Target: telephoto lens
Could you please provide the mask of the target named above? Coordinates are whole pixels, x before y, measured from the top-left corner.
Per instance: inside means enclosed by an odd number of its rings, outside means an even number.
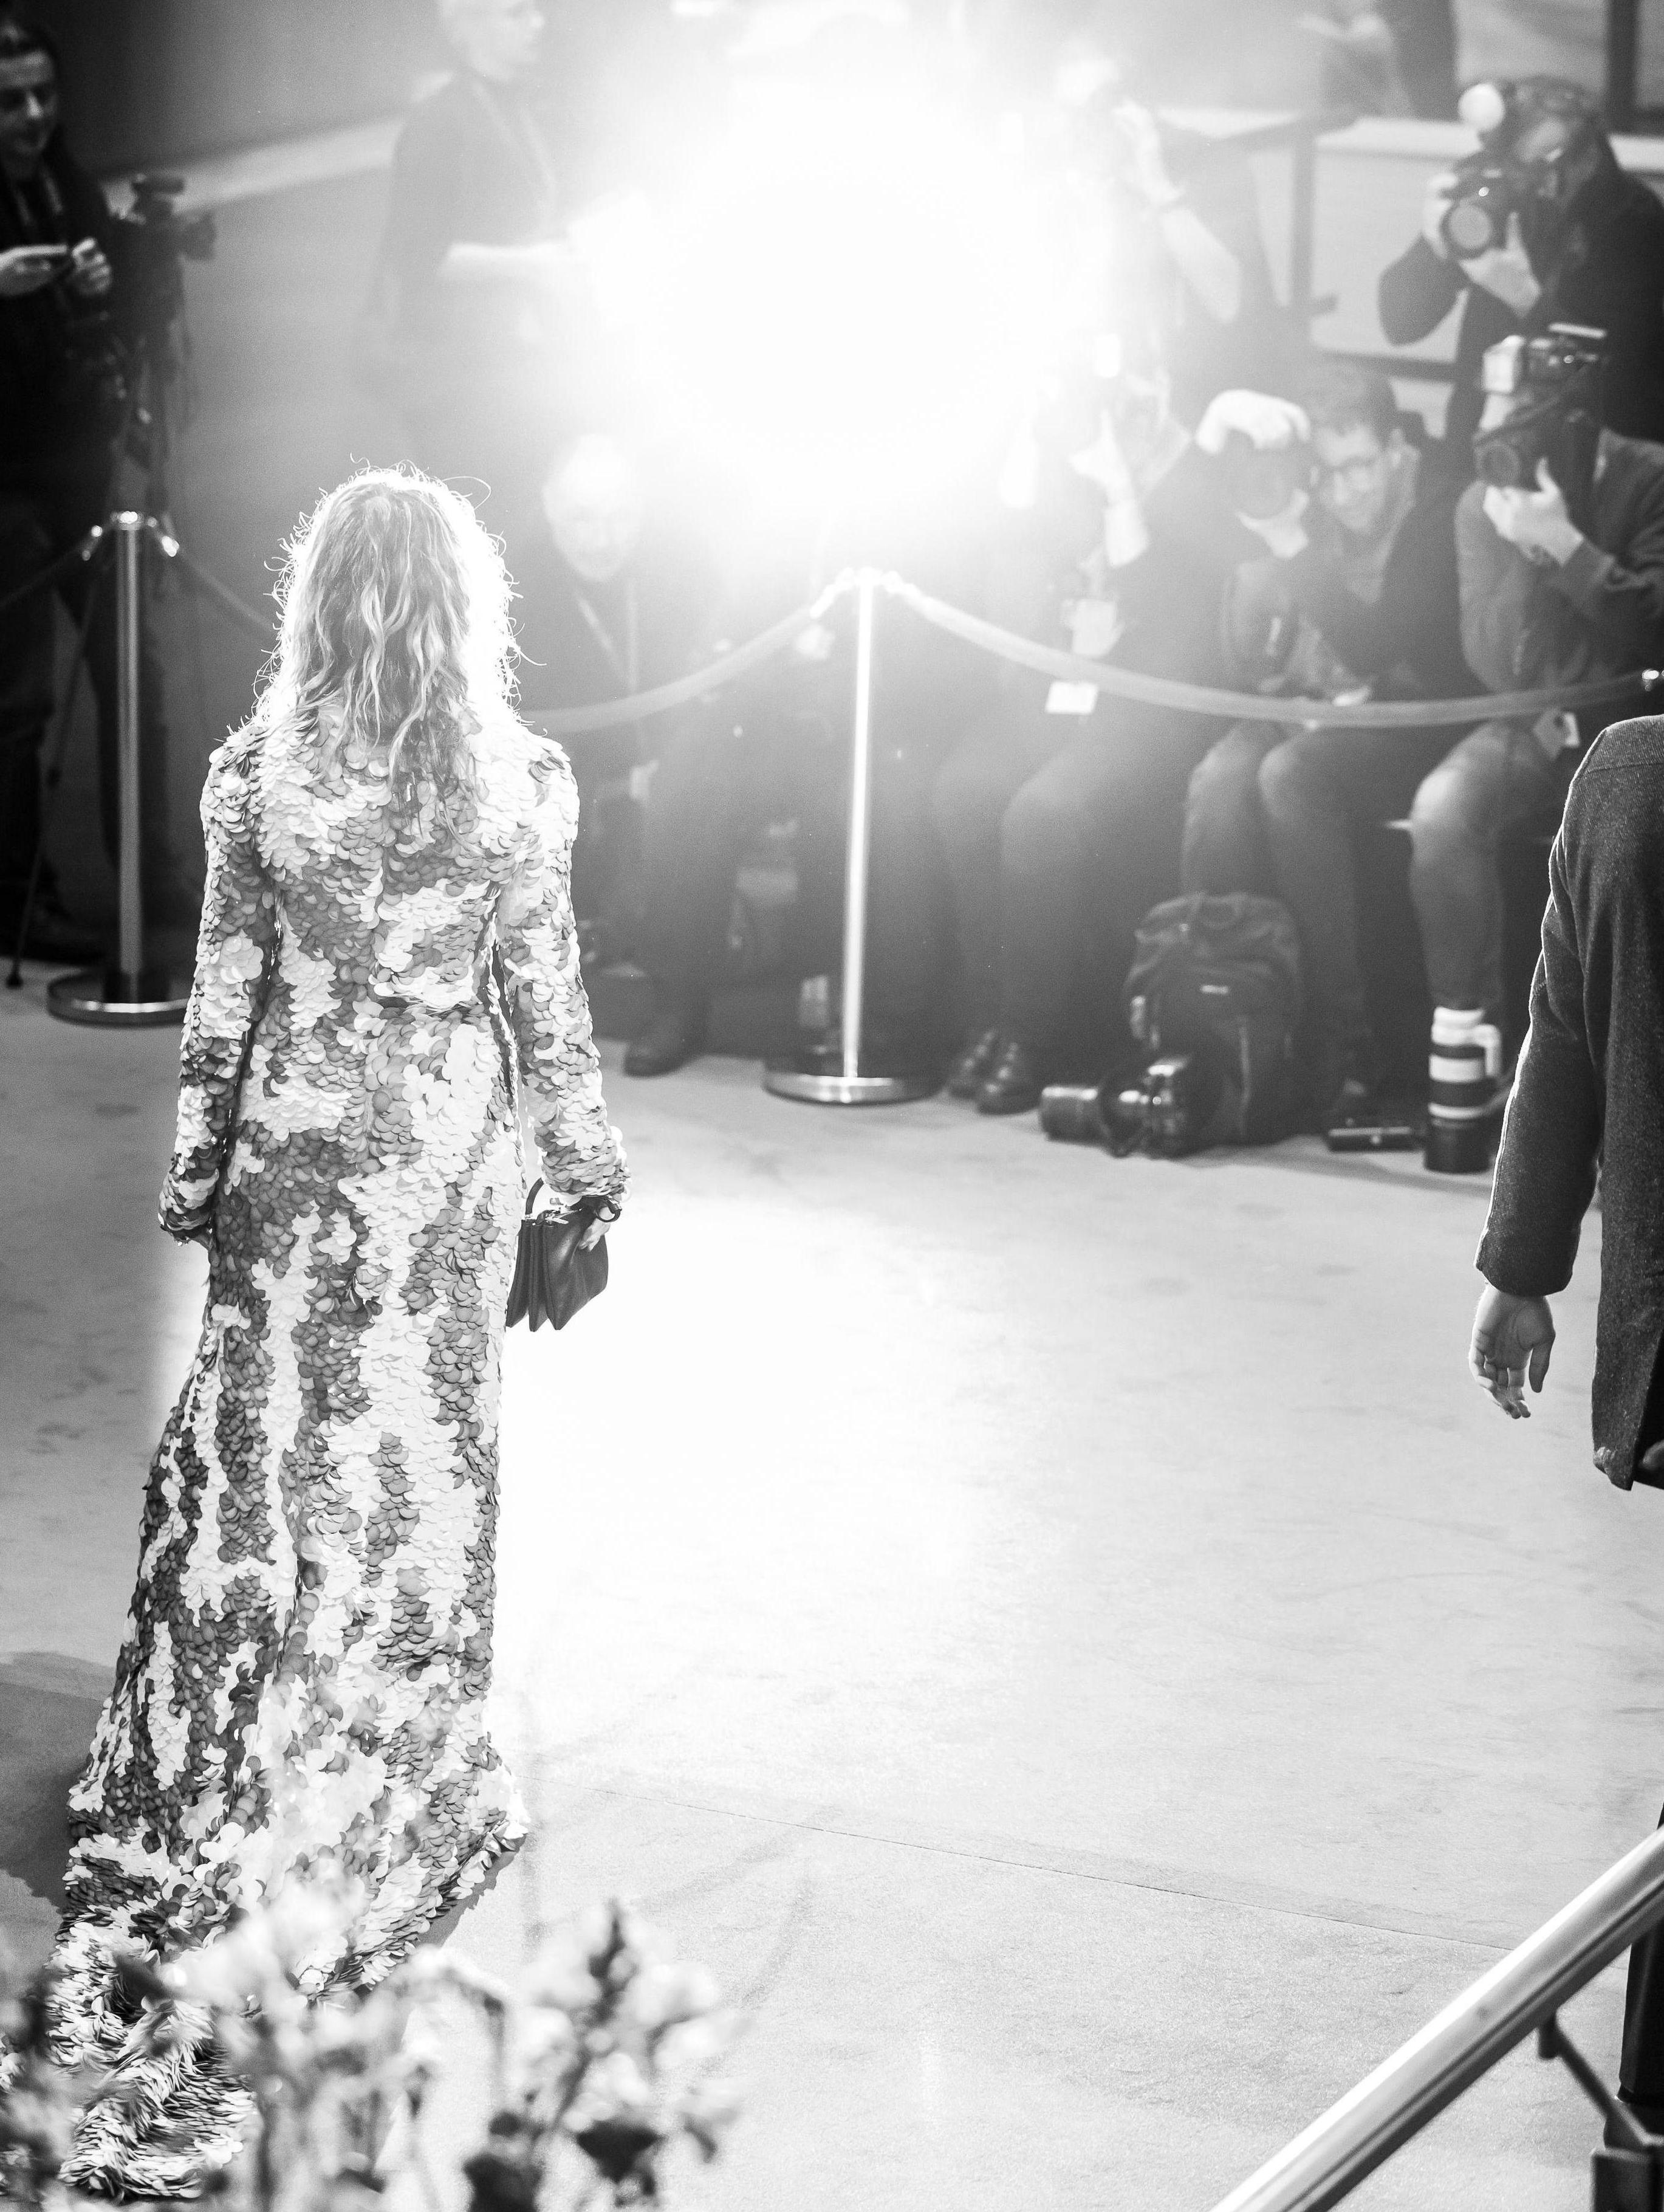
[[[1494,1136],[1502,1049],[1501,1032],[1477,1010],[1435,1008],[1429,1066],[1429,1102],[1424,1161],[1430,1171],[1450,1174],[1483,1173],[1490,1167]]]
[[[1110,1130],[1104,1116],[1104,1085],[1054,1085],[1042,1090],[1039,1104],[1039,1119],[1048,1137],[1062,1141],[1101,1145],[1109,1142]]]

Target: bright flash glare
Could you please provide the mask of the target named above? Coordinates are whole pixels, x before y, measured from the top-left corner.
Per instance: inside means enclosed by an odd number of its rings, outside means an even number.
[[[932,112],[903,88],[774,84],[744,88],[732,128],[687,179],[666,214],[653,274],[641,273],[653,377],[685,428],[779,501],[817,503],[926,485],[999,434],[1022,404],[1044,330],[1044,260],[1009,155],[948,112]]]

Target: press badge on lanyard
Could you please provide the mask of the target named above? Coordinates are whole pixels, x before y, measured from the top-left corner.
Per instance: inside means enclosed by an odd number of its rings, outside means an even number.
[[[1089,682],[1056,679],[1050,684],[1044,710],[1049,714],[1085,716],[1093,713],[1098,696],[1098,687]]]

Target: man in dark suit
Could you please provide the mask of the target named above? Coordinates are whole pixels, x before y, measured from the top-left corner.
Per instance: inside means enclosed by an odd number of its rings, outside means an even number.
[[[1664,1197],[1664,717],[1618,722],[1601,734],[1574,779],[1551,857],[1551,888],[1532,998],[1530,1029],[1505,1121],[1491,1209],[1477,1261],[1487,1285],[1479,1299],[1470,1349],[1470,1371],[1511,1419],[1528,1417],[1524,1386],[1541,1391],[1555,1334],[1549,1298],[1570,1279],[1582,1218],[1601,1176],[1602,1259],[1593,1408],[1594,1463],[1617,1487],[1664,1486],[1664,1273],[1658,1249]],[[1664,2133],[1664,1942],[1655,1934],[1631,1952],[1619,2093],[1649,2127]]]

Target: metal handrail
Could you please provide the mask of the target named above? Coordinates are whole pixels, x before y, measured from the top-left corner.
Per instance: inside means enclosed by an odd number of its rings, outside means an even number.
[[[1610,1869],[1450,2004],[1375,2071],[1218,2203],[1215,2212],[1321,2212],[1337,2203],[1628,1948],[1664,1918],[1664,1827]]]

